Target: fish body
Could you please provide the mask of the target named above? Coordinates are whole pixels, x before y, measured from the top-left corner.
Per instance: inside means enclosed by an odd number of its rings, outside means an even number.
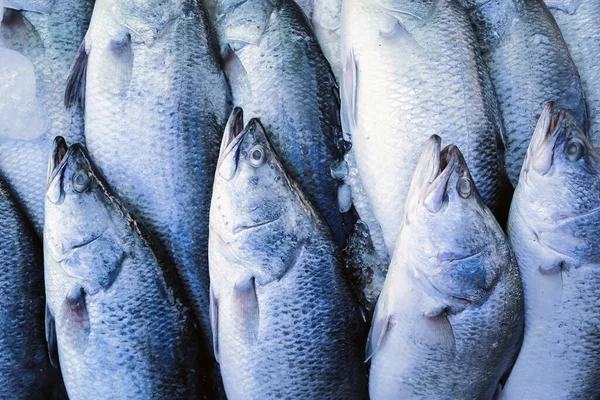
[[[492,399],[501,377],[506,373],[517,354],[523,327],[523,294],[518,267],[502,229],[482,200],[459,150],[454,146],[448,146],[440,154],[440,138],[434,136],[429,141],[415,172],[405,210],[405,215],[397,245],[383,289],[378,301],[367,345],[367,357],[371,358],[370,381],[370,399]]]
[[[255,0],[242,3],[226,0],[220,0],[217,7],[218,29],[221,45],[227,52],[225,57],[226,69],[231,84],[235,105],[241,107],[248,118],[259,118],[270,135],[274,146],[287,171],[300,185],[302,189],[316,205],[327,221],[340,245],[345,241],[346,233],[338,200],[338,181],[331,175],[331,169],[342,157],[340,150],[342,136],[339,118],[339,102],[337,88],[332,73],[307,20],[297,5],[291,0],[280,0],[269,2]]]
[[[597,147],[600,143],[600,72],[597,67],[596,56],[600,51],[600,26],[597,22],[600,17],[600,3],[593,0],[545,0],[560,29],[580,76],[588,109],[589,131],[592,142]]]
[[[44,235],[45,272],[47,305],[47,336],[52,354],[57,351],[69,397],[73,399],[178,399],[201,398],[199,383],[199,345],[192,312],[187,306],[175,269],[160,254],[143,227],[136,222],[114,194],[91,160],[85,149],[79,143],[67,148],[65,141],[58,137],[50,160]]]
[[[334,75],[338,80],[340,73],[340,48],[341,18],[342,0],[315,0],[311,20],[315,34],[319,42],[324,55],[328,60]]]
[[[600,327],[597,304],[600,294],[600,250],[596,233],[600,225],[600,156],[574,117],[562,110],[556,117],[554,107],[550,104],[543,112],[529,147],[511,208],[508,227],[509,237],[521,270],[525,297],[526,323],[522,348],[502,393],[501,399],[597,399],[600,395],[600,342],[598,334]]]
[[[513,186],[517,183],[525,153],[540,113],[546,103],[550,101],[557,102],[560,107],[567,109],[574,115],[582,126],[586,126],[587,122],[584,93],[577,69],[571,58],[568,48],[554,19],[542,0],[461,0],[466,7],[475,27],[484,58],[489,69],[497,96],[505,128],[506,156],[506,167]]]
[[[40,237],[42,236],[45,186],[46,182],[47,155],[51,151],[54,138],[59,135],[64,137],[70,143],[83,141],[83,121],[81,111],[77,109],[71,112],[65,109],[63,99],[71,64],[87,28],[92,13],[93,1],[57,0],[50,3],[51,7],[44,13],[36,12],[39,8],[34,5],[42,2],[26,1],[19,5],[26,10],[5,9],[5,15],[0,25],[0,46],[19,52],[31,62],[35,73],[27,78],[35,88],[40,117],[29,116],[21,132],[16,132],[12,135],[0,137],[0,171],[18,196]],[[39,132],[31,132],[33,127],[40,118],[44,118],[43,129]],[[4,93],[0,96],[9,96],[14,93]],[[10,7],[12,3],[6,1],[5,6]],[[11,110],[17,116],[20,110]]]
[[[52,398],[54,387],[59,381],[58,371],[50,365],[44,333],[44,313],[45,307],[43,261],[41,245],[36,234],[4,180],[0,179],[0,246],[0,310],[0,392],[0,398],[17,398],[21,399]]]
[[[228,86],[222,70],[213,34],[204,11],[195,0],[173,1],[166,6],[136,0],[120,2],[102,0],[96,2],[90,26],[77,58],[66,95],[69,105],[84,100],[86,144],[91,156],[117,194],[137,218],[148,226],[167,253],[174,261],[201,328],[209,342],[208,295],[208,215],[212,182],[222,130],[228,116],[230,103]]]
[[[368,395],[362,348],[364,329],[357,305],[344,278],[342,265],[336,255],[336,245],[329,228],[295,182],[285,172],[260,123],[253,118],[243,130],[242,117],[237,113],[224,136],[222,150],[214,186],[210,223],[211,319],[215,344],[227,395],[230,400],[245,399],[290,399],[307,398],[330,399],[366,399]]]
[[[475,35],[464,10],[453,0],[429,1],[367,1],[349,0],[344,3],[342,21],[342,58],[343,68],[341,81],[342,113],[345,134],[350,136],[358,175],[364,188],[368,204],[381,228],[388,253],[392,254],[401,223],[407,192],[422,146],[432,134],[437,134],[461,148],[485,201],[493,211],[499,211],[506,180],[503,167],[503,156],[499,147],[500,135],[493,90],[478,50]],[[374,221],[367,221],[372,232],[378,229]]]

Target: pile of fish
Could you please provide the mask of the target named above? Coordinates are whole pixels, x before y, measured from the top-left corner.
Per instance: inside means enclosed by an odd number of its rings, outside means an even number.
[[[0,399],[360,399],[569,400],[600,399],[600,152],[600,68],[600,1],[591,0],[171,0],[0,0],[0,293]]]

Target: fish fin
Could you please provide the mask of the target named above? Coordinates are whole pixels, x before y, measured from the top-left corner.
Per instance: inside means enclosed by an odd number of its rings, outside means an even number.
[[[371,325],[371,328],[368,335],[365,351],[365,362],[368,362],[376,352],[381,344],[389,328],[390,322],[390,316],[385,309],[384,294],[380,295],[380,296],[375,309]]]
[[[249,279],[236,283],[234,287],[234,299],[242,318],[246,335],[248,339],[253,340],[257,337],[259,325],[259,306],[256,291],[255,280],[253,276]]]
[[[20,0],[5,0],[4,7],[7,8],[34,12],[38,13],[47,14],[51,13],[54,4],[54,0],[30,1],[24,2]]]
[[[429,328],[422,331],[428,333],[430,337],[425,338],[428,343],[434,343],[436,348],[440,349],[453,355],[456,353],[456,340],[453,329],[448,317],[444,311],[436,315],[428,316],[424,315],[426,327]]]
[[[129,33],[125,33],[122,37],[110,41],[109,45],[111,57],[113,58],[111,63],[112,71],[108,71],[105,75],[109,79],[114,79],[117,85],[118,90],[121,95],[125,95],[129,87],[131,79],[133,67],[133,60],[134,56],[132,46],[131,36]]]
[[[358,64],[353,51],[352,49],[346,56],[345,63],[343,66],[341,76],[341,120],[343,132],[346,138],[351,138],[353,129],[356,127],[357,117],[357,101],[359,77],[359,73]]]
[[[64,97],[64,104],[67,109],[71,110],[79,106],[85,109],[85,100],[86,80],[89,51],[86,47],[86,40],[84,39],[79,48],[67,79],[66,87]]]
[[[47,304],[46,303],[45,320],[45,330],[46,340],[48,348],[48,354],[51,365],[55,368],[59,367],[58,347],[57,342],[55,324],[55,319]]]
[[[554,9],[562,11],[571,15],[575,14],[582,3],[582,0],[545,0],[546,6],[550,9]]]
[[[210,307],[209,309],[211,328],[213,340],[213,350],[214,356],[217,362],[219,362],[218,332],[218,301],[214,293],[212,286],[211,285],[210,292]]]
[[[252,90],[248,74],[240,59],[228,44],[222,49],[223,66],[237,105],[246,104],[252,100]]]
[[[70,292],[65,299],[64,306],[65,309],[68,314],[67,320],[70,324],[70,328],[74,326],[83,327],[86,332],[89,330],[89,317],[86,302],[86,294],[83,288],[79,287],[74,287]]]

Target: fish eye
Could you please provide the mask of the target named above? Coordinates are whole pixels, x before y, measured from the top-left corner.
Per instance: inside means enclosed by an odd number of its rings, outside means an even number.
[[[261,145],[256,145],[251,148],[248,154],[249,161],[252,166],[256,168],[260,167],[265,164],[267,157],[265,148]]]
[[[72,180],[73,188],[76,192],[81,193],[85,191],[88,187],[90,183],[91,180],[87,172],[83,170],[79,170],[73,175]]]
[[[567,143],[565,147],[565,155],[567,159],[573,162],[579,160],[583,156],[585,152],[585,148],[584,144],[581,140],[576,138],[571,138]]]
[[[472,193],[472,185],[470,180],[465,178],[460,178],[457,183],[457,191],[460,196],[465,199],[469,197]]]

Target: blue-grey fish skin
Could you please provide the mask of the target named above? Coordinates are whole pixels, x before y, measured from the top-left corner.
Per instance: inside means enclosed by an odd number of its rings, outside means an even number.
[[[459,149],[451,145],[440,152],[440,138],[434,136],[429,140],[417,167],[410,188],[400,234],[381,295],[378,300],[367,344],[367,355],[371,361],[369,388],[371,400],[404,399],[492,400],[502,378],[506,374],[518,352],[524,324],[523,291],[517,263],[502,229],[482,200]]]
[[[208,299],[208,214],[212,184],[222,130],[230,110],[230,93],[220,62],[216,41],[204,11],[195,0],[174,1],[166,5],[159,2],[98,0],[95,6],[91,23],[82,47],[87,64],[85,83],[85,120],[86,144],[91,156],[116,192],[137,218],[148,226],[175,263],[203,333],[209,342]]]
[[[503,400],[524,399],[598,399],[600,395],[600,311],[598,307],[600,296],[600,244],[597,233],[600,228],[600,155],[574,117],[564,110],[557,113],[553,105],[548,105],[542,114],[528,150],[510,211],[508,234],[520,268],[524,286],[526,321],[523,343],[518,357],[499,398]]]
[[[588,107],[589,131],[592,142],[597,148],[600,144],[600,70],[597,66],[597,56],[600,52],[600,25],[598,21],[600,17],[600,2],[593,0],[545,0],[557,23],[568,47],[572,58],[578,70],[585,93],[586,102]]]
[[[229,0],[219,0],[216,7],[217,29],[221,45],[225,52],[225,66],[232,88],[234,104],[244,109],[247,119],[258,117],[269,133],[276,151],[289,174],[297,181],[325,218],[339,243],[343,245],[346,235],[343,219],[338,202],[338,181],[331,176],[331,169],[336,161],[341,161],[342,155],[339,148],[341,137],[337,88],[331,69],[305,16],[299,6],[292,0],[277,0],[272,2],[259,0],[240,2]]]
[[[56,338],[58,354],[69,399],[186,399],[202,397],[199,376],[199,339],[192,312],[188,307],[174,267],[163,259],[143,227],[137,223],[114,194],[81,145],[76,144],[67,149],[64,143],[56,146],[50,162],[44,235],[45,278],[48,309],[48,336]]]
[[[557,102],[560,107],[570,111],[582,126],[587,126],[587,120],[584,93],[577,69],[571,58],[568,48],[555,21],[543,0],[459,0],[465,5],[477,33],[483,56],[489,69],[496,93],[505,128],[506,165],[510,180],[516,186],[524,157],[538,118],[545,104],[550,101]]]
[[[0,265],[0,399],[28,399],[51,398],[55,387],[60,381],[59,372],[50,365],[44,333],[44,317],[45,305],[43,261],[41,243],[27,218],[21,209],[4,179],[0,179]]]
[[[64,107],[63,96],[72,61],[83,38],[92,13],[93,0],[54,0],[46,13],[5,9],[6,13],[0,27],[0,46],[17,51],[27,57],[34,66],[36,78],[36,92],[42,108],[42,114],[48,117],[50,123],[43,135],[31,140],[4,137],[0,137],[0,171],[21,201],[39,236],[42,236],[43,225],[44,197],[46,181],[47,155],[51,150],[54,138],[59,135],[64,137],[70,143],[83,141],[83,122],[81,110],[76,109],[71,112]],[[23,1],[21,6],[36,5],[37,1]],[[1,93],[0,98],[11,94]],[[5,2],[5,6],[10,6],[11,2]]]
[[[210,228],[211,319],[215,344],[227,395],[230,400],[269,399],[368,399],[366,372],[363,360],[364,329],[357,305],[343,274],[343,266],[336,256],[336,245],[329,228],[296,183],[284,171],[260,123],[253,119],[243,131],[225,135],[213,193]]]

